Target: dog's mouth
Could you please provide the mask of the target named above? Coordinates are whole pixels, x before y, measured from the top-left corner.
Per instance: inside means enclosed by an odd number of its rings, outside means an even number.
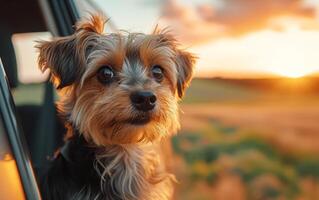
[[[144,125],[150,122],[151,120],[151,115],[148,113],[145,113],[141,114],[128,120],[128,123],[135,125]]]

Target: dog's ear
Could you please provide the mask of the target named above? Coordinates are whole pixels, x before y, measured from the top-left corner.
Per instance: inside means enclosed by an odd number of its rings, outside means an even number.
[[[40,41],[36,47],[39,49],[39,60],[38,58],[39,67],[43,73],[46,69],[50,69],[51,73],[51,78],[54,83],[58,89],[71,85],[76,81],[79,80],[86,67],[86,59],[89,53],[92,48],[96,43],[96,39],[103,31],[105,22],[101,16],[95,15],[88,20],[84,20],[77,23],[75,33],[70,36],[55,39],[52,41]]]
[[[58,90],[75,82],[79,76],[82,72],[84,67],[82,58],[77,54],[77,50],[79,53],[83,49],[77,49],[76,39],[74,35],[71,36],[55,39],[52,41],[43,41],[39,42],[37,46],[35,47],[39,49],[39,57],[38,61],[40,70],[43,72],[50,68],[51,78]]]
[[[171,32],[168,28],[163,29],[159,29],[157,25],[152,33],[158,36],[158,38],[159,42],[163,45],[167,45],[169,46],[175,51],[176,55],[176,59],[177,81],[177,94],[180,99],[184,96],[185,90],[188,86],[193,76],[194,66],[196,61],[196,57],[192,54],[186,51],[185,51],[178,49],[178,43],[177,41]]]
[[[180,50],[177,50],[177,61],[176,59],[178,77],[177,78],[177,93],[180,99],[181,98],[185,95],[184,94],[186,89],[189,85],[193,76],[194,67],[196,59],[196,57],[192,54],[188,52]]]
[[[178,49],[178,43],[174,36],[169,28],[160,29],[157,25],[152,33],[158,36],[158,38],[159,42],[163,45],[167,45],[171,47],[175,52],[176,56],[177,78],[177,94],[180,99],[184,96],[185,90],[188,86],[191,81],[193,75],[193,71],[196,60],[197,57],[196,57],[192,54],[186,51]]]
[[[84,31],[98,33],[96,34],[101,34],[103,33],[105,24],[107,21],[106,17],[102,14],[98,14],[94,15],[90,15],[92,16],[88,19],[85,19],[81,21],[77,22],[76,27],[76,32]]]

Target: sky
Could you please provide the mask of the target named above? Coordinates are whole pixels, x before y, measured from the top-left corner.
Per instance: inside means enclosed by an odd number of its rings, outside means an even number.
[[[195,76],[204,77],[252,78],[282,76],[287,77],[300,77],[319,72],[319,38],[319,0],[163,0],[91,0],[110,18],[110,22],[106,26],[106,32],[122,29],[134,32],[151,33],[155,26],[162,28],[169,28],[181,44],[181,48],[185,48],[199,57],[195,70]],[[19,71],[19,77],[24,82],[40,81],[44,79],[36,67],[36,52],[33,47],[35,40],[50,38],[50,34],[46,33],[17,34],[13,38],[18,59]],[[85,4],[83,11],[92,11]],[[85,0],[75,0],[79,3]]]
[[[132,31],[150,32],[157,23],[161,28],[169,27],[184,47],[196,54],[199,58],[196,69],[196,76],[223,77],[259,77],[278,76],[299,77],[319,72],[319,60],[316,54],[319,50],[319,0],[260,0],[256,1],[248,0],[185,0],[147,1],[143,0],[127,1],[121,0],[111,3],[107,3],[103,0],[95,0],[116,25],[118,29],[128,29]]]

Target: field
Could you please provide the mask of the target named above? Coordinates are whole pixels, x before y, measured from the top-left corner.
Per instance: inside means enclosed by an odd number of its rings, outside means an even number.
[[[175,199],[185,200],[236,199],[319,199],[319,94],[317,86],[317,79],[312,78],[301,80],[276,79],[270,80],[234,80],[212,79],[195,79],[192,84],[181,106],[183,112],[181,116],[182,128],[181,132],[173,138],[172,143],[174,154],[172,167],[175,171],[179,182]]]
[[[306,200],[319,200],[319,81],[315,77],[305,79],[259,79],[253,80],[195,79],[181,104],[181,117],[182,129],[179,134],[173,137],[171,143],[173,154],[169,156],[169,168],[176,174],[178,181],[175,197],[176,200],[239,200],[243,199],[262,200],[274,199],[283,200],[287,199]],[[14,97],[16,104],[40,104],[43,93],[43,85],[21,85],[18,90],[14,91]]]

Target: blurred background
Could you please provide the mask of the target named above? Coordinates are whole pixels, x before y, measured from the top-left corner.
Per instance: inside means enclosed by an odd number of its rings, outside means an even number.
[[[168,151],[170,163],[169,167],[177,175],[178,183],[174,199],[179,200],[282,199],[312,200],[319,199],[319,23],[319,0],[131,0],[127,1],[121,0],[114,1],[98,0],[74,0],[84,16],[91,12],[102,11],[110,19],[106,27],[106,33],[123,29],[128,31],[150,33],[156,25],[162,28],[169,28],[183,47],[196,54],[199,58],[195,72],[195,77],[181,105],[181,113],[182,131],[172,138],[172,152]],[[41,104],[44,89],[42,82],[47,79],[47,74],[41,74],[37,67],[37,53],[34,47],[36,40],[51,39],[49,32],[15,34],[12,38],[18,62],[18,78],[22,84],[13,91],[16,104]]]

